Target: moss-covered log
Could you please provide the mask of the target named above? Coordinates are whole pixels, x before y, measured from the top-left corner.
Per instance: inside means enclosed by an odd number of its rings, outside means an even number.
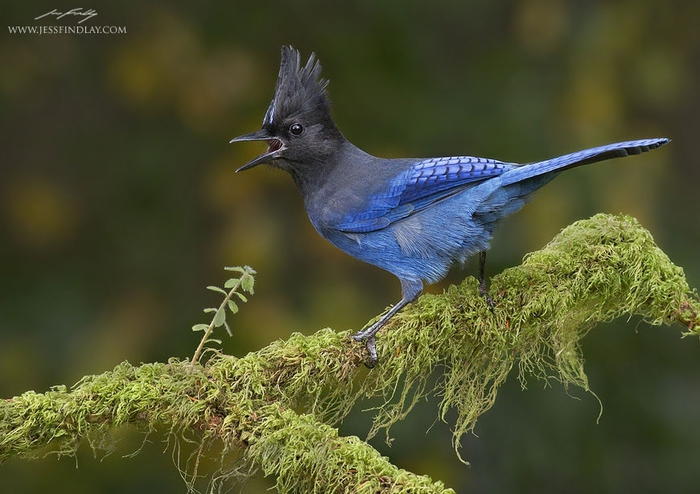
[[[86,377],[69,390],[61,386],[43,394],[29,392],[0,403],[0,461],[16,455],[30,459],[44,453],[48,445],[61,454],[74,454],[82,438],[97,444],[115,427],[131,423],[147,431],[163,426],[176,436],[195,430],[204,451],[215,442],[222,444],[224,453],[239,456],[241,463],[227,473],[237,475],[256,470],[276,477],[279,492],[452,492],[439,482],[396,468],[366,443],[354,437],[340,437],[333,427],[361,398],[385,397],[369,435],[388,428],[407,414],[416,400],[430,392],[440,396],[442,417],[456,409],[455,449],[462,435],[473,428],[478,417],[493,404],[499,387],[515,365],[521,375],[551,376],[589,390],[578,343],[594,325],[626,314],[638,315],[653,325],[680,323],[687,334],[700,334],[700,303],[687,284],[682,269],[673,264],[636,220],[622,216],[599,215],[566,228],[545,248],[526,257],[523,263],[494,277],[490,289],[496,307],[492,312],[478,293],[476,280],[471,278],[439,295],[425,295],[394,318],[378,337],[379,365],[370,371],[363,367],[364,348],[350,340],[349,334],[323,330],[309,337],[297,334],[240,358],[216,354],[203,367],[175,359],[166,364],[121,365],[103,375]],[[427,389],[428,377],[438,368],[442,371],[437,389]]]

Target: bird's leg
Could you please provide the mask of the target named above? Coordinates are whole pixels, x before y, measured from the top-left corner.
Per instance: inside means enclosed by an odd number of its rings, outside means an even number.
[[[421,280],[409,280],[401,279],[402,295],[402,299],[388,311],[377,321],[368,328],[357,332],[352,338],[357,341],[365,341],[367,350],[369,354],[369,360],[366,365],[371,368],[377,363],[378,359],[376,349],[376,340],[375,335],[394,315],[418,297],[422,291],[423,286]]]
[[[494,303],[489,294],[486,285],[485,273],[486,257],[486,251],[480,251],[479,254],[479,270],[478,274],[479,286],[479,292],[485,299],[492,311],[494,307]]]

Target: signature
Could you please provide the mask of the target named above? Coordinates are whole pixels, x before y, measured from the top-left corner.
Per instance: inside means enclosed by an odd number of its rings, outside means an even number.
[[[85,10],[82,8],[73,8],[73,9],[63,12],[58,11],[57,9],[53,9],[53,10],[37,17],[33,20],[37,20],[49,16],[55,16],[56,19],[60,19],[66,16],[80,16],[84,18],[77,22],[82,23],[91,18],[98,15],[94,9],[89,9]]]

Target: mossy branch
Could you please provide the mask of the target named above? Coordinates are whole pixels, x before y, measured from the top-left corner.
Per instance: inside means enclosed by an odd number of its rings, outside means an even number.
[[[452,408],[458,412],[453,434],[456,450],[462,435],[473,428],[478,417],[493,404],[498,389],[516,364],[521,379],[528,374],[554,378],[589,390],[578,342],[594,325],[626,314],[639,315],[652,325],[679,323],[686,328],[685,335],[700,335],[700,301],[689,288],[681,268],[675,266],[634,219],[622,216],[599,215],[566,228],[547,247],[526,257],[523,263],[492,278],[491,291],[496,307],[492,313],[478,293],[476,280],[471,278],[439,295],[427,295],[396,316],[380,335],[378,345],[380,364],[370,372],[362,366],[364,351],[361,344],[351,342],[348,332],[336,333],[328,328],[308,337],[297,334],[240,358],[216,354],[203,366],[174,359],[166,364],[121,365],[103,375],[86,377],[69,390],[61,386],[43,394],[28,392],[0,403],[0,462],[12,456],[31,458],[45,454],[48,446],[59,455],[74,454],[82,438],[100,446],[113,428],[130,423],[148,431],[164,427],[177,438],[195,430],[203,452],[215,443],[223,444],[223,457],[238,457],[236,468],[223,468],[218,481],[259,470],[275,477],[279,492],[453,492],[438,482],[397,468],[358,437],[340,437],[334,426],[360,398],[381,396],[386,403],[377,410],[370,436],[402,419],[420,397],[433,393],[440,397],[442,419]],[[437,389],[427,390],[428,378],[435,369],[443,370]]]

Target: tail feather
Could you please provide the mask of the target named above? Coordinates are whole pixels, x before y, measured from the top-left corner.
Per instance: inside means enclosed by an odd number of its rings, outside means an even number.
[[[568,154],[547,160],[523,165],[507,172],[502,175],[502,187],[524,180],[549,173],[609,159],[639,154],[659,147],[669,142],[668,138],[655,138],[640,140],[628,141],[605,145]]]

